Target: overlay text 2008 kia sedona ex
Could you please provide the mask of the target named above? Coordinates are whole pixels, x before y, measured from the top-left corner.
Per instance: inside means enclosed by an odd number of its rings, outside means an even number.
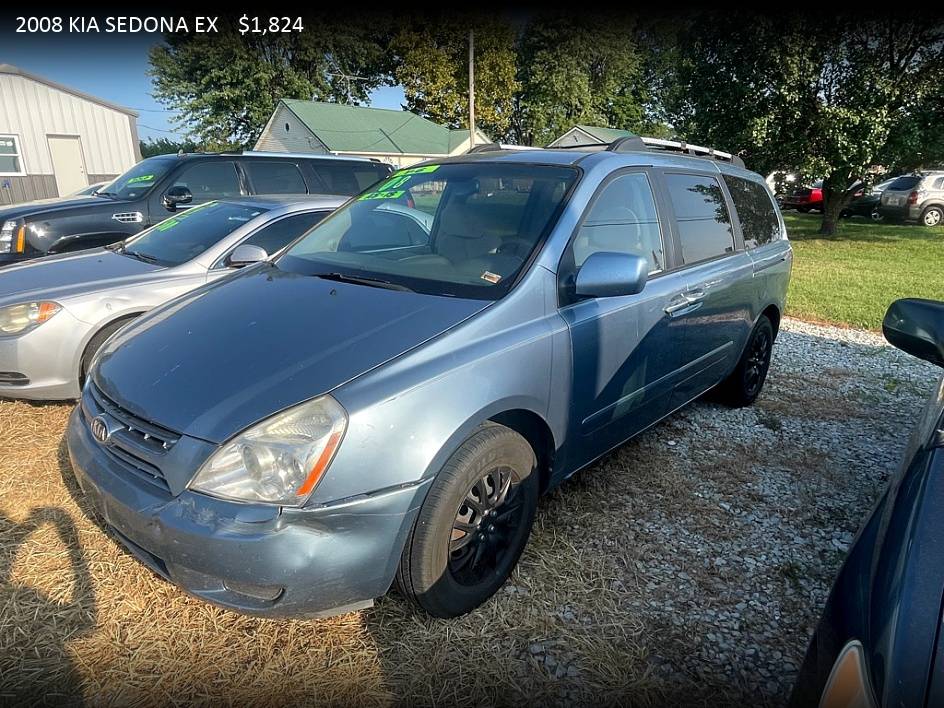
[[[540,494],[713,387],[733,406],[750,405],[763,389],[793,261],[782,218],[763,180],[724,152],[631,137],[610,144],[567,150],[475,149],[471,154],[401,170],[326,218],[280,255],[179,297],[143,316],[106,342],[94,362],[66,438],[79,485],[115,536],[141,561],[191,594],[239,611],[268,616],[316,616],[365,607],[395,584],[404,596],[435,617],[459,616],[484,602],[505,582],[526,545]]]

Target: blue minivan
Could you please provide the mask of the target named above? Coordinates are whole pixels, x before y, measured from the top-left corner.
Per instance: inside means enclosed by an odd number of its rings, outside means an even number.
[[[265,616],[317,616],[366,607],[392,586],[432,616],[451,617],[473,610],[506,581],[527,542],[540,495],[622,443],[714,387],[732,406],[750,405],[762,390],[783,309],[793,259],[782,218],[765,181],[730,154],[669,141],[629,138],[614,143],[556,150],[507,150],[485,145],[466,155],[404,169],[336,211],[278,256],[171,301],[122,330],[101,348],[67,432],[68,449],[80,485],[115,537],[143,563],[188,592],[224,607]]]

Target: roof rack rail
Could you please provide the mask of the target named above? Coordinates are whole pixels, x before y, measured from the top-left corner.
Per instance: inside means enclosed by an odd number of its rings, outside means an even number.
[[[541,148],[534,148],[529,146],[495,143],[487,143],[473,146],[465,154],[469,154],[507,150],[517,151],[524,150],[535,150]]]
[[[564,148],[569,149],[616,152],[621,153],[643,151],[663,151],[716,160],[729,163],[744,168],[744,161],[738,156],[731,153],[695,145],[690,145],[683,141],[679,141],[637,136],[625,136],[608,143],[595,143],[575,145],[558,146],[554,149]]]

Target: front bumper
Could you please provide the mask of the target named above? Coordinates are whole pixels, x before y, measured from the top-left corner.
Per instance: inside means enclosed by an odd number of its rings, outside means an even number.
[[[76,319],[64,308],[54,315],[49,321],[22,335],[0,338],[0,398],[14,398],[34,400],[59,400],[74,399],[79,396],[78,371],[82,345],[89,331],[89,325]]]
[[[82,491],[110,531],[140,561],[187,592],[215,604],[247,614],[277,617],[322,617],[364,607],[389,590],[404,542],[423,500],[429,482],[361,496],[317,508],[293,509],[220,500],[186,490],[175,496],[127,473],[93,437],[79,407],[71,415],[66,436],[71,463]]]

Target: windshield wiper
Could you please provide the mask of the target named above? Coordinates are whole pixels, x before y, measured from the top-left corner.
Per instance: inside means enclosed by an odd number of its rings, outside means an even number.
[[[117,193],[106,191],[96,191],[92,193],[93,196],[110,197],[117,197],[118,195]]]
[[[130,251],[123,247],[119,252],[123,254],[151,264],[163,265],[163,262],[159,259],[150,255],[134,251]]]
[[[345,274],[338,272],[329,272],[327,273],[317,273],[311,274],[315,277],[340,282],[345,282],[392,290],[414,292],[412,289],[404,285],[380,279],[363,276],[356,276]]]

